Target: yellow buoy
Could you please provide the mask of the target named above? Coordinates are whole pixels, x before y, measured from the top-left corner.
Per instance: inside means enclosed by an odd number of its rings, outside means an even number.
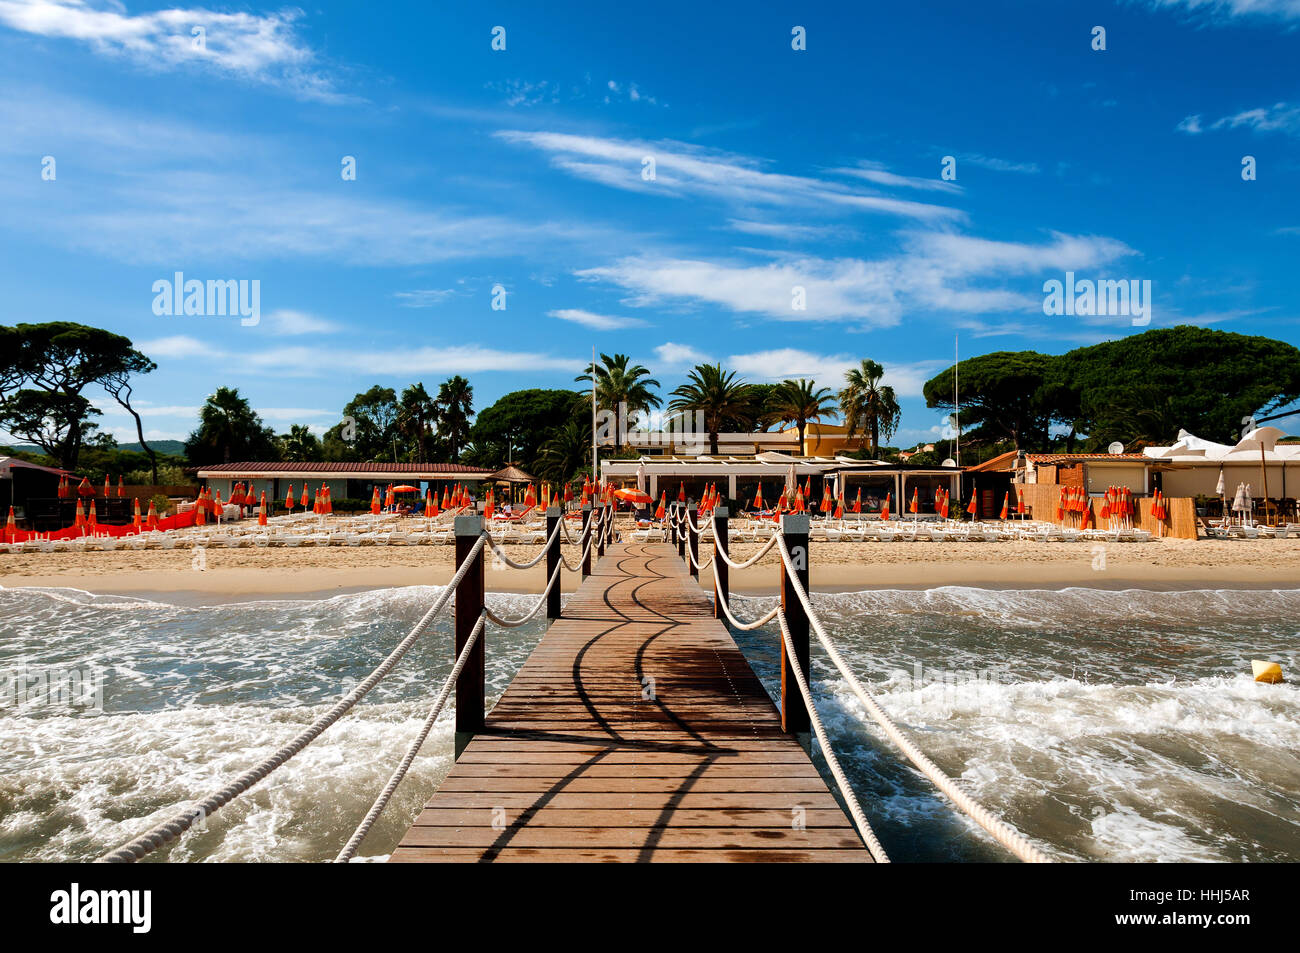
[[[1281,665],[1277,663],[1257,660],[1252,660],[1253,673],[1255,681],[1272,684],[1282,683],[1284,680]]]

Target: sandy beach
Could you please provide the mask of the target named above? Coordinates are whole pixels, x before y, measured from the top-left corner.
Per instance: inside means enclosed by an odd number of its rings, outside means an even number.
[[[968,542],[813,543],[810,580],[817,590],[912,589],[959,586],[999,589],[1058,589],[1067,588],[1179,590],[1300,588],[1300,539],[1211,541],[1166,539],[1144,543],[1047,543],[1026,541]],[[147,594],[192,593],[227,599],[326,594],[390,587],[445,584],[453,572],[454,548],[442,545],[394,547],[309,547],[266,549],[206,549],[206,570],[193,570],[191,550],[7,554],[0,557],[0,587],[70,587],[98,593]],[[541,566],[515,571],[488,559],[488,591],[540,592],[546,579]],[[777,557],[771,552],[757,565],[731,575],[733,590],[755,593],[773,592],[777,583]],[[537,547],[513,546],[505,549],[513,560],[526,561],[537,553]],[[744,558],[756,551],[755,544],[733,544],[733,558]],[[563,588],[572,592],[579,580],[566,571]],[[705,568],[704,583],[712,585],[712,569]],[[577,550],[566,545],[566,556],[575,561]],[[700,556],[707,559],[712,549],[706,544]]]

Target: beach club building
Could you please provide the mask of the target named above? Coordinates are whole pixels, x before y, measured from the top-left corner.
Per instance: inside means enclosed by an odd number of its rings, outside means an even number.
[[[228,499],[235,483],[244,483],[257,497],[264,490],[269,498],[282,504],[291,484],[296,498],[300,499],[305,485],[313,496],[323,485],[328,487],[332,499],[369,500],[375,487],[382,493],[390,484],[410,484],[424,490],[426,486],[438,492],[457,483],[474,484],[486,479],[491,471],[460,464],[370,463],[345,462],[241,462],[198,467],[196,474],[201,484],[221,493],[223,499]]]
[[[828,484],[837,496],[843,487],[846,502],[851,503],[861,490],[864,511],[876,512],[889,494],[893,514],[901,511],[900,499],[909,503],[915,490],[921,514],[933,514],[935,491],[940,487],[955,495],[960,492],[961,472],[955,467],[924,467],[832,456],[798,457],[772,450],[751,455],[686,456],[645,455],[637,459],[601,460],[602,479],[621,485],[639,487],[657,500],[663,492],[674,501],[683,490],[689,500],[698,500],[707,486],[714,483],[726,498],[737,501],[742,509],[750,506],[761,486],[764,502],[770,505],[787,485],[811,483],[813,500],[819,501]]]

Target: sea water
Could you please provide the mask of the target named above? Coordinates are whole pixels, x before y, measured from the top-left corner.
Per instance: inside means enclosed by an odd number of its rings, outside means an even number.
[[[925,591],[879,591],[815,596],[817,607],[849,665],[897,722],[957,783],[1061,860],[1300,860],[1300,691],[1294,684],[1262,685],[1251,680],[1250,659],[1279,660],[1290,678],[1300,677],[1300,591],[1000,591],[947,587]],[[329,597],[197,606],[60,589],[0,589],[0,676],[81,672],[95,690],[78,697],[9,692],[0,705],[0,860],[90,860],[212,792],[283,744],[345,694],[397,644],[441,590],[412,586]],[[450,620],[444,615],[357,708],[279,770],[153,858],[173,860],[329,860],[345,842],[417,730],[452,666]],[[878,730],[826,658],[814,649],[814,693],[832,742],[879,837],[895,860],[1000,860],[1006,852],[951,807]],[[362,858],[385,857],[452,763],[452,720],[444,713],[396,796],[360,851]],[[521,629],[488,631],[488,703],[498,698],[544,631],[536,619]],[[773,695],[779,688],[775,631],[737,632],[736,639]],[[500,613],[521,614],[536,597],[492,595],[490,604]],[[736,597],[737,612],[751,618],[771,607],[772,599]]]

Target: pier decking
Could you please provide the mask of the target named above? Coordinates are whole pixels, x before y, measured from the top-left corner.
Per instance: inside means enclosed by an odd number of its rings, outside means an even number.
[[[585,861],[696,862],[870,862],[872,857],[798,741],[781,730],[780,715],[723,624],[714,619],[710,601],[666,543],[613,543],[552,625],[391,856],[394,862],[552,862]]]

